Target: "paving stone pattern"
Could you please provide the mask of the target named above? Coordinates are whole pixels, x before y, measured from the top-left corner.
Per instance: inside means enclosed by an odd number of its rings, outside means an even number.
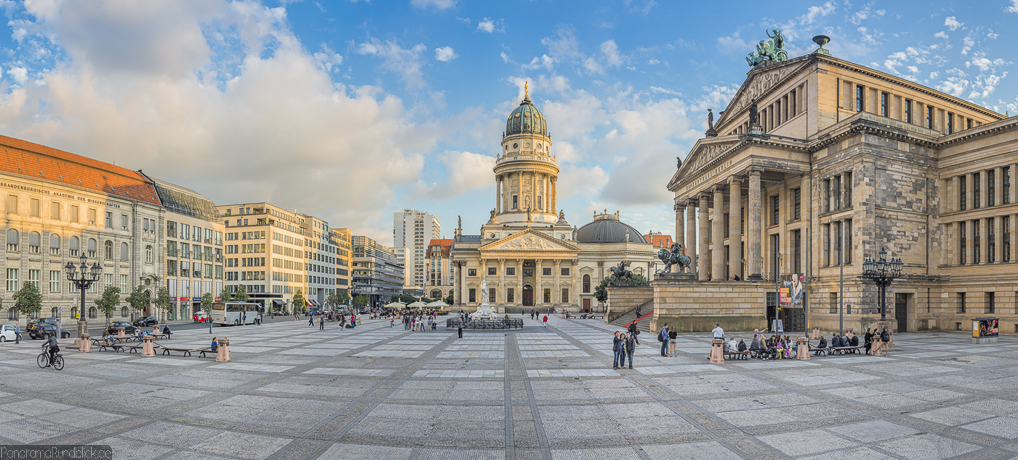
[[[816,357],[808,361],[737,361],[715,366],[705,360],[711,342],[707,335],[680,335],[677,356],[661,357],[654,334],[645,334],[635,354],[636,369],[611,370],[611,336],[617,328],[597,321],[553,319],[548,327],[526,318],[524,330],[512,332],[466,331],[463,339],[448,331],[408,332],[385,321],[368,321],[353,330],[307,328],[306,323],[279,319],[261,326],[215,328],[215,335],[230,338],[233,363],[218,363],[209,358],[109,353],[78,354],[65,339],[66,370],[39,369],[34,362],[41,342],[0,343],[0,444],[107,444],[114,447],[117,459],[305,459],[579,459],[858,458],[931,459],[954,458],[1018,459],[1018,337],[1002,337],[996,345],[973,346],[965,333],[898,334],[889,357],[850,356]],[[210,339],[207,329],[177,332],[167,346],[204,348]]]

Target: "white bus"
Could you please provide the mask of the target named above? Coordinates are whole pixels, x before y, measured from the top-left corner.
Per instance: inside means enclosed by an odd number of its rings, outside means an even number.
[[[211,319],[214,324],[227,325],[255,324],[257,315],[262,312],[262,306],[256,303],[234,302],[214,302],[212,308],[211,315]]]

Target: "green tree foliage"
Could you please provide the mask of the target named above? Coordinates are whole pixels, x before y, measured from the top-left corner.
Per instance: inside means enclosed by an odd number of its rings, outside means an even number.
[[[454,295],[451,291],[450,293],[447,297],[443,299],[446,304],[453,305],[454,303]]]
[[[125,300],[132,308],[136,312],[143,311],[150,299],[150,295],[143,285],[138,285]]]
[[[25,314],[33,314],[39,312],[42,307],[42,297],[36,284],[32,282],[28,282],[23,284],[21,288],[13,295],[15,303],[13,307],[15,310]]]
[[[338,291],[336,294],[337,299],[335,300],[337,305],[343,304],[342,305],[348,304],[350,300],[350,296],[348,292],[344,290],[345,291]]]
[[[210,293],[204,293],[201,297],[201,305],[202,309],[208,312],[211,312],[211,309],[214,302],[214,296]]]
[[[120,303],[120,289],[113,286],[106,286],[103,291],[100,297],[95,300],[96,307],[99,311],[103,312],[106,318],[106,324],[109,324],[111,314],[117,307]]]
[[[607,302],[608,298],[608,294],[606,288],[614,279],[611,277],[607,277],[602,279],[600,283],[596,287],[594,291],[594,296],[597,301],[603,304]],[[626,284],[634,284],[638,286],[649,286],[649,281],[644,277],[642,275],[634,274],[632,281],[627,281]]]
[[[354,298],[354,305],[358,307],[362,307],[367,305],[368,301],[368,296],[362,294],[358,295]]]
[[[244,285],[239,285],[237,291],[233,295],[233,300],[239,302],[248,302],[248,295],[246,289]]]
[[[228,287],[224,287],[221,292],[220,291],[219,297],[222,302],[227,302],[232,301],[233,297],[233,295]]]
[[[306,300],[301,290],[297,290],[293,296],[293,300],[294,308],[298,311],[302,311],[300,312],[306,311]]]
[[[157,291],[155,301],[154,299],[153,305],[158,308],[164,311],[168,311],[172,306],[172,301],[167,288],[165,287],[160,287]]]

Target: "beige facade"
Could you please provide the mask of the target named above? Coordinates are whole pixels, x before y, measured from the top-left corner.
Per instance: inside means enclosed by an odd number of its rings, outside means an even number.
[[[307,298],[314,308],[324,306],[331,295],[335,293],[336,254],[337,244],[327,222],[309,215],[303,215],[305,242],[305,251],[307,259],[306,273],[308,285]]]
[[[891,285],[886,298],[888,319],[898,322],[900,330],[967,329],[975,316],[999,316],[1002,332],[1018,332],[1015,308],[1018,279],[1013,228],[1017,211],[1012,186],[1018,160],[1018,122],[977,105],[897,77],[826,55],[813,54],[778,63],[766,62],[754,68],[714,126],[720,136],[699,139],[667,186],[675,195],[676,241],[684,243],[700,281],[748,279],[771,285],[776,277],[806,274],[809,324],[836,331],[842,304],[845,326],[863,330],[880,318],[878,290],[872,282],[860,280],[863,261],[886,249],[890,257],[903,259],[905,276]],[[755,102],[759,112],[759,130],[749,124],[750,106]],[[838,287],[843,268],[845,288]]]
[[[443,299],[454,294],[454,272],[452,268],[451,252],[453,239],[432,239],[429,243],[426,254],[426,259],[424,295],[432,299]]]
[[[622,261],[630,261],[630,270],[647,275],[657,266],[656,250],[636,229],[621,222],[619,214],[595,214],[594,221],[578,230],[566,221],[565,214],[557,205],[557,175],[559,171],[544,117],[527,98],[509,116],[494,170],[496,194],[489,220],[481,227],[479,235],[464,235],[461,226],[456,229],[451,253],[455,305],[462,307],[476,307],[481,303],[481,283],[487,284],[489,303],[500,307],[500,311],[516,312],[533,308],[545,310],[549,308],[590,311],[602,309],[593,299],[593,287],[608,274],[608,268]]]
[[[333,239],[336,243],[335,266],[335,288],[336,292],[345,292],[349,294],[352,287],[352,268],[353,264],[352,249],[352,231],[347,228],[330,228]]]

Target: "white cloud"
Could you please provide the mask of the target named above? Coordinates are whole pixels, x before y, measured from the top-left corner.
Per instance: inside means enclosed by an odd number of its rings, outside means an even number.
[[[485,18],[479,22],[477,26],[476,30],[489,33],[493,33],[495,30],[495,22],[489,18]]]
[[[603,74],[604,72],[603,66],[599,63],[592,57],[587,57],[583,62],[583,66],[589,73],[594,74]]]
[[[994,40],[998,38],[999,36],[999,34],[994,32],[992,29],[990,29],[987,34],[987,38]],[[1014,0],[1017,2],[1018,2],[1018,0]]]
[[[444,46],[446,47],[435,48],[435,59],[442,62],[447,62],[458,57],[452,48],[448,46]]]
[[[434,8],[440,10],[451,8],[456,6],[455,0],[411,0],[411,5],[416,8],[421,9],[430,8]]]
[[[533,58],[530,63],[522,65],[522,68],[530,70],[532,69],[545,68],[550,71],[553,70],[554,61],[551,57],[546,54],[542,55],[542,56]],[[504,61],[506,56],[503,56]]]
[[[818,17],[826,16],[834,12],[837,6],[834,1],[828,1],[822,5],[809,7],[806,14],[798,18],[801,25],[806,25],[813,24]]]
[[[383,42],[370,36],[367,42],[361,43],[354,49],[358,54],[379,56],[384,60],[383,68],[401,75],[401,78],[408,87],[424,87],[423,75],[421,70],[423,54],[428,48],[423,44],[418,44],[408,49],[404,49],[394,41]]]
[[[614,40],[609,40],[604,42],[600,45],[600,49],[605,58],[607,65],[611,67],[619,67],[622,63],[622,58],[619,54],[617,45]]]
[[[500,56],[502,59],[504,63],[506,63],[510,62],[510,59],[508,55],[504,52],[500,52]]]
[[[750,53],[754,48],[750,43],[740,37],[738,32],[737,32],[730,36],[720,37],[716,39],[717,45],[721,52],[728,54],[731,53]]]
[[[1016,13],[1018,13],[1018,0],[1011,0],[1011,5],[1006,7],[1005,8],[1005,12]]]
[[[935,38],[948,39],[949,37],[946,33],[945,31],[940,31],[935,34],[934,35]]]
[[[969,52],[975,44],[975,40],[970,37],[965,37],[963,40],[963,47],[960,54],[966,55],[968,54],[968,50]]]
[[[944,25],[948,27],[952,32],[964,25],[964,23],[959,22],[954,16],[950,16],[945,18]]]
[[[653,7],[657,4],[655,0],[624,0],[623,4],[630,9],[631,12],[637,12],[642,14],[647,15]]]
[[[547,47],[551,57],[557,61],[564,61],[580,57],[579,46],[578,40],[575,35],[575,29],[568,26],[558,26],[555,37],[546,37],[541,39],[541,44]]]
[[[343,63],[343,57],[337,53],[333,52],[324,42],[321,46],[321,50],[313,54],[315,59],[326,72],[332,72],[338,70],[338,66]]]
[[[992,59],[986,58],[984,53],[975,53],[972,59],[965,63],[966,67],[976,67],[982,72],[995,71],[996,68],[1005,64],[1006,63],[1002,58]]]
[[[18,85],[25,85],[28,79],[27,70],[25,67],[14,67],[9,70],[6,73],[11,76]]]
[[[492,169],[495,163],[495,158],[487,155],[468,152],[446,151],[436,157],[446,169],[447,177],[441,182],[426,184],[418,190],[416,194],[430,200],[445,200],[466,194],[473,190],[492,186]]]
[[[660,63],[660,61],[656,59],[649,59],[647,63],[649,64],[647,65],[656,65]]]

